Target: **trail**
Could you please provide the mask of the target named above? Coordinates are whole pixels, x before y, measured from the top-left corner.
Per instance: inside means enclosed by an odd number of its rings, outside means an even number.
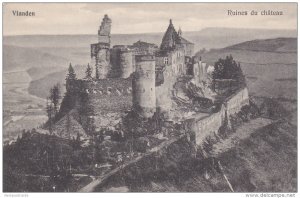
[[[148,152],[143,155],[140,156],[135,158],[130,161],[123,164],[119,167],[112,170],[108,173],[101,176],[97,179],[92,181],[92,182],[87,185],[79,190],[78,192],[93,192],[97,186],[98,186],[111,176],[115,174],[126,167],[137,162],[143,158],[144,157],[150,155],[164,147],[165,147],[171,144],[176,141],[185,136],[185,134],[184,134],[177,137],[172,138],[163,142],[159,145],[153,148]]]

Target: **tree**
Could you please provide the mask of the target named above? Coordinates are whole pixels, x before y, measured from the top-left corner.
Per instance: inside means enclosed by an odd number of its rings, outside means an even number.
[[[50,97],[49,97],[51,101],[53,104],[54,115],[57,115],[58,111],[59,101],[61,98],[60,86],[61,85],[57,84],[53,86],[54,87],[50,89]]]
[[[48,121],[48,125],[49,133],[52,134],[52,123],[54,115],[53,109],[53,105],[50,99],[48,98],[47,97],[46,112],[47,110]]]
[[[86,71],[85,74],[86,72],[86,77],[87,79],[91,79],[92,77],[92,69],[88,63]]]
[[[226,56],[225,60],[220,58],[217,62],[215,62],[213,75],[213,79],[233,79],[237,80],[243,75],[241,69],[234,59],[233,58],[231,54],[230,56]]]
[[[76,79],[76,75],[74,70],[71,64],[72,63],[69,64],[68,73],[66,79],[67,80],[75,80]]]

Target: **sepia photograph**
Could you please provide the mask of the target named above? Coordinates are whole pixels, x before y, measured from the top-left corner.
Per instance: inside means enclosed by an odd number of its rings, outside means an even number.
[[[2,11],[2,187],[3,193],[62,193],[144,192],[149,193],[160,192],[177,193],[181,192],[206,193],[261,193],[283,193],[281,197],[294,197],[298,191],[297,146],[297,66],[298,2],[234,3],[171,2],[167,3],[142,2],[70,3],[63,2],[27,3],[2,2]]]

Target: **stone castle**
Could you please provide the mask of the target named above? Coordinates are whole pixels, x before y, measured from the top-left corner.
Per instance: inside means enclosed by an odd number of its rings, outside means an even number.
[[[105,14],[98,31],[98,42],[91,45],[91,57],[94,63],[95,77],[90,78],[66,80],[67,93],[71,96],[67,104],[62,104],[63,109],[68,106],[72,109],[76,108],[79,113],[79,121],[85,129],[89,127],[91,118],[98,128],[110,126],[114,126],[121,120],[124,113],[132,110],[144,118],[151,118],[156,111],[162,112],[168,118],[177,105],[176,100],[183,100],[175,89],[175,85],[179,79],[184,79],[186,76],[194,85],[202,88],[202,92],[207,91],[203,94],[205,98],[214,99],[214,93],[207,86],[210,80],[210,76],[209,72],[213,67],[203,63],[199,57],[193,56],[194,52],[194,44],[184,38],[181,28],[176,32],[171,19],[162,40],[160,47],[154,44],[141,41],[136,42],[131,45],[116,45],[111,47],[111,34],[112,20]]]
[[[194,44],[183,38],[181,28],[177,32],[174,27],[171,20],[162,40],[161,46],[159,48],[154,44],[138,41],[132,45],[116,45],[111,48],[111,36],[110,36],[112,20],[105,14],[98,32],[98,43],[91,44],[91,58],[95,60],[96,81],[100,83],[106,79],[110,79],[110,81],[119,81],[119,79],[127,79],[132,82],[132,88],[128,87],[127,90],[132,90],[133,104],[136,109],[145,116],[151,116],[157,107],[163,110],[167,110],[171,108],[169,98],[171,93],[171,89],[177,77],[184,75],[199,75],[199,71],[205,70],[206,65],[201,63],[197,58],[192,56],[194,53]],[[105,91],[110,90],[107,86]],[[198,76],[203,79],[204,76]]]

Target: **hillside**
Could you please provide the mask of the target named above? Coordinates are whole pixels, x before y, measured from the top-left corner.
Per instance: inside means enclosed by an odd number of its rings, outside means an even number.
[[[65,92],[65,80],[67,73],[68,65],[65,65],[62,70],[55,72],[49,74],[39,79],[31,81],[29,84],[28,90],[29,94],[31,94],[37,96],[41,98],[47,98],[49,94],[49,91],[55,84],[59,83],[61,87],[61,93],[64,94]],[[75,65],[74,68],[77,78],[83,78],[85,74],[84,74],[86,67],[85,65]]]
[[[219,160],[221,162],[224,172],[231,184],[235,192],[297,192],[297,165],[296,161],[297,153],[296,144],[297,128],[287,123],[275,123],[259,129],[248,138],[237,142],[235,147],[221,154],[215,158],[209,158],[205,160],[196,160],[186,159],[180,162],[175,160],[181,155],[188,156],[187,145],[181,144],[179,148],[169,148],[169,152],[177,152],[176,155],[166,155],[163,159],[164,168],[156,170],[150,169],[154,162],[157,163],[154,158],[150,160],[145,160],[142,166],[136,165],[128,172],[123,172],[115,177],[110,178],[108,183],[95,190],[113,192],[111,191],[150,192],[230,192],[228,185],[216,164]]]
[[[240,50],[257,51],[283,53],[297,53],[297,39],[295,38],[279,38],[275,39],[270,39],[262,40],[256,39],[258,40],[249,41],[223,48],[228,50],[230,49],[235,50]]]
[[[43,52],[37,49],[17,46],[8,45],[4,45],[3,48],[3,69],[5,72],[10,71],[14,71],[19,70],[24,71],[27,69],[34,67],[40,67],[45,68],[47,67],[52,68],[59,67],[68,63],[68,60],[63,57],[53,55],[49,53]]]
[[[275,39],[265,39],[249,41],[223,48],[209,51],[209,52],[203,54],[199,54],[204,62],[214,65],[218,58],[225,57],[231,54],[236,61],[240,63],[243,71],[246,76],[249,90],[252,95],[263,97],[281,97],[289,99],[294,99],[298,97],[296,93],[297,87],[297,38],[277,38]]]

